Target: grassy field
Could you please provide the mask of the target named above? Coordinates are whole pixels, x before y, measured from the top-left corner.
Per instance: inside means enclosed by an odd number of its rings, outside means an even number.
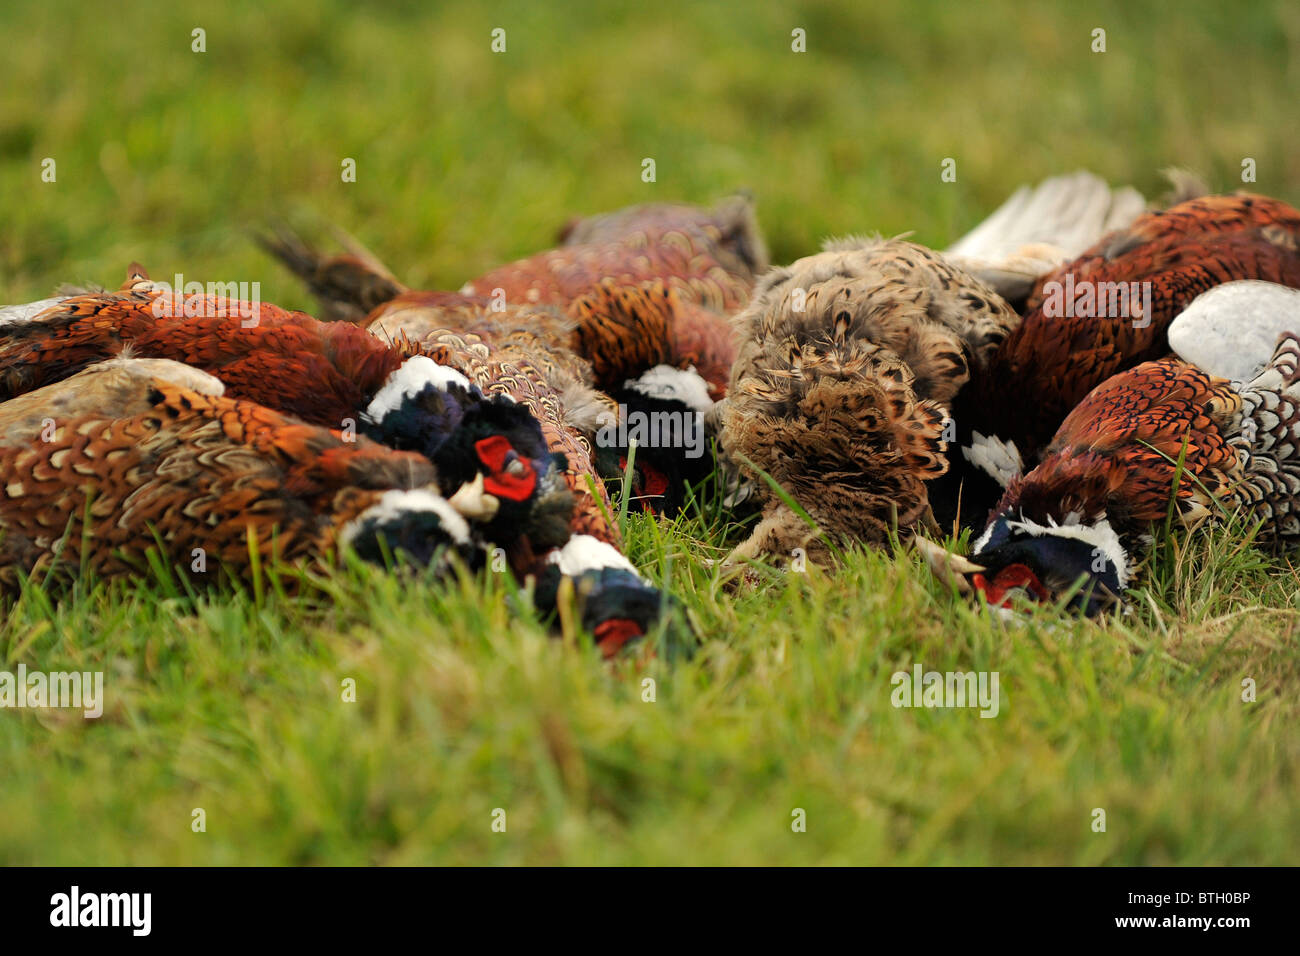
[[[500,574],[438,585],[349,568],[293,601],[271,589],[192,600],[157,582],[76,594],[56,605],[36,589],[23,595],[0,626],[0,669],[104,670],[108,702],[99,721],[60,711],[0,711],[0,863],[1205,864],[1294,863],[1300,839],[1300,579],[1286,560],[1264,557],[1235,529],[1162,540],[1123,617],[1084,623],[1046,609],[1022,627],[1002,627],[951,596],[911,559],[855,552],[836,573],[768,574],[760,586],[727,591],[704,560],[723,554],[731,528],[714,514],[668,523],[632,516],[625,525],[631,558],[692,609],[706,641],[692,661],[602,664],[581,636],[559,639],[507,605],[511,584]],[[1258,191],[1300,202],[1294,90],[1300,87],[1300,8],[1293,3],[1072,4],[776,3],[740,10],[706,2],[570,6],[400,3],[363,17],[342,4],[137,4],[118,12],[49,0],[0,7],[6,82],[0,86],[0,302],[28,301],[72,280],[116,285],[133,259],[165,278],[261,282],[265,300],[309,309],[306,293],[247,242],[246,230],[279,213],[311,226],[343,224],[415,286],[454,287],[491,265],[547,246],[567,216],[652,199],[711,200],[739,186],[753,190],[776,260],[811,252],[826,234],[882,230],[942,246],[973,225],[1017,185],[1081,166],[1156,195],[1160,168],[1180,163],[1235,189],[1244,157],[1257,161]],[[919,663],[927,670],[998,671],[1003,693],[999,715],[891,707],[891,675]],[[940,162],[956,159],[957,182],[940,183]],[[807,53],[790,51],[792,29],[807,30]],[[1091,53],[1093,29],[1106,29],[1107,53]],[[641,182],[643,158],[656,159],[657,182]],[[506,29],[507,52],[490,52],[495,27]],[[193,29],[206,30],[206,53],[191,52]],[[356,160],[356,183],[341,182],[343,159]],[[44,159],[56,161],[57,182],[41,181]]]

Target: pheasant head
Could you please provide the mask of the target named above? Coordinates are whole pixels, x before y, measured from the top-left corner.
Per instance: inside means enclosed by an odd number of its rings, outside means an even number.
[[[973,589],[983,595],[990,607],[1005,608],[1020,600],[1049,604],[1070,594],[1070,604],[1089,614],[1095,614],[1116,602],[1132,579],[1135,560],[1105,516],[1094,516],[1089,524],[1076,514],[1070,514],[1061,524],[1050,518],[1041,524],[1029,518],[999,517],[979,541],[974,560],[981,569],[970,576]]]
[[[1133,579],[1135,567],[1149,541],[1151,527],[1175,510],[1185,525],[1194,525],[1209,515],[1213,502],[1230,494],[1241,477],[1241,459],[1230,440],[1243,404],[1230,383],[1174,358],[1143,364],[1112,377],[1093,390],[1065,420],[1045,452],[1043,461],[1026,475],[1013,479],[973,549],[972,564],[961,569],[992,606],[1003,607],[1014,595],[1044,602],[1070,597],[1071,604],[1091,614],[1111,606]]]
[[[542,551],[566,540],[573,499],[563,480],[565,456],[549,452],[540,424],[525,407],[500,394],[486,395],[456,369],[438,364],[426,355],[413,355],[392,374],[361,415],[367,435],[393,448],[420,452],[436,465],[441,489],[461,511],[478,517],[489,540],[509,541],[526,534],[533,549]]]

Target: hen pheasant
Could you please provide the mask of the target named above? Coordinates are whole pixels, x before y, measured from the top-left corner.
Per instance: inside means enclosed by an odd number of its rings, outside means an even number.
[[[981,368],[1019,318],[991,289],[924,247],[900,240],[852,240],[830,244],[827,251],[772,271],[760,281],[751,305],[737,317],[739,352],[721,418],[723,450],[754,480],[764,504],[761,522],[732,558],[789,553],[795,548],[822,550],[802,518],[757,480],[759,468],[785,489],[831,539],[884,543],[892,523],[906,532],[926,520],[929,511],[925,483],[945,472],[947,406],[975,368]]]
[[[64,380],[0,403],[0,585],[14,589],[25,575],[86,571],[104,579],[149,570],[149,551],[158,549],[165,564],[199,583],[228,573],[247,580],[254,560],[323,561],[348,546],[370,561],[384,561],[386,548],[423,564],[443,563],[452,552],[474,566],[484,557],[467,521],[440,496],[437,470],[423,456],[388,449],[363,438],[350,443],[326,428],[307,424],[256,404],[226,397],[220,380],[188,366],[166,360],[118,359],[94,364]]]

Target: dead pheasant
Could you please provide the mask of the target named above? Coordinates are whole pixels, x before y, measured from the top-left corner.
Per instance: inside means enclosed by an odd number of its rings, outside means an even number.
[[[422,452],[436,469],[440,487],[464,511],[475,516],[484,539],[502,549],[516,574],[542,576],[541,597],[553,602],[562,577],[574,569],[586,622],[608,654],[645,632],[660,613],[663,596],[645,584],[617,550],[617,536],[586,484],[575,472],[568,456],[583,467],[582,437],[561,424],[560,396],[547,385],[566,367],[571,378],[568,396],[595,396],[576,377],[582,365],[572,355],[544,356],[550,375],[544,377],[520,350],[537,335],[520,329],[510,352],[483,363],[487,344],[430,340],[429,350],[413,345],[405,332],[375,327],[391,344],[355,325],[319,322],[262,303],[256,322],[244,328],[246,309],[229,301],[191,303],[193,316],[170,319],[153,314],[161,293],[138,274],[127,291],[72,297],[21,321],[12,321],[0,353],[0,378],[15,392],[38,384],[37,379],[70,373],[127,345],[139,354],[183,358],[228,380],[228,390],[345,429],[349,423],[391,447]],[[457,362],[477,376],[474,383],[457,367]],[[457,295],[454,307],[471,308]],[[585,534],[589,524],[604,536]]]
[[[737,349],[730,321],[706,308],[684,301],[660,280],[628,286],[607,279],[568,306],[574,325],[570,346],[592,364],[594,384],[612,399],[619,413],[618,428],[604,428],[598,435],[597,469],[608,478],[620,479],[631,461],[634,475],[630,494],[642,508],[671,516],[679,512],[693,495],[703,501],[712,486],[708,480],[715,470],[716,404],[726,393]],[[637,445],[635,454],[629,453],[632,441]]]
[[[36,314],[0,312],[0,400],[64,379],[94,362],[111,358],[127,346],[135,356],[178,360],[219,377],[231,397],[261,404],[316,425],[366,435],[396,449],[420,452],[439,468],[443,492],[484,518],[489,540],[514,543],[521,534],[533,536],[531,546],[543,550],[563,543],[548,516],[572,506],[557,473],[564,465],[547,451],[540,428],[524,408],[483,394],[458,372],[414,350],[402,351],[349,324],[326,323],[264,303],[244,303],[213,296],[182,296],[156,288],[137,266],[122,291],[64,297]]]
[[[1300,285],[1300,212],[1279,201],[1260,196],[1238,194],[1197,199],[1139,217],[1130,227],[1105,237],[1087,252],[1039,280],[1028,301],[1029,311],[1020,327],[1009,335],[963,401],[957,421],[1015,451],[1029,468],[1065,416],[1089,391],[1115,373],[1169,353],[1166,331],[1170,322],[1200,293],[1220,283],[1242,279],[1260,279],[1292,286]]]
[[[148,551],[160,548],[164,564],[197,581],[214,580],[225,572],[247,580],[252,560],[322,561],[348,547],[374,562],[401,551],[419,564],[443,564],[452,553],[473,565],[482,563],[482,551],[465,519],[440,495],[436,469],[422,456],[388,449],[362,438],[347,443],[335,432],[299,421],[253,403],[229,398],[218,379],[175,361],[119,359],[92,365],[61,382],[46,385],[0,405],[0,585],[13,590],[21,576],[87,570],[104,579],[149,570]]]
[[[640,207],[611,214],[582,228],[598,236],[617,235],[619,239],[584,245],[619,275],[608,279],[599,270],[583,273],[565,271],[565,295],[544,297],[543,304],[530,304],[533,295],[508,304],[506,289],[498,295],[405,291],[357,321],[364,325],[393,336],[407,322],[418,326],[405,329],[413,341],[420,341],[429,321],[421,311],[435,310],[434,325],[447,331],[488,331],[500,347],[505,329],[513,340],[532,333],[531,356],[548,376],[557,364],[614,398],[610,408],[621,410],[628,421],[691,428],[692,442],[648,446],[644,440],[634,460],[634,493],[642,506],[674,514],[685,502],[688,488],[702,485],[715,466],[703,424],[715,401],[725,394],[736,349],[728,319],[696,302],[669,278],[633,279],[620,263],[660,254],[643,250],[645,222],[670,224],[697,242],[714,242],[755,264],[766,261],[748,201],[720,212],[673,206]],[[345,269],[358,276],[353,284],[358,291],[381,287],[389,273],[381,267],[368,279],[362,277],[369,266],[355,254],[331,258],[310,250],[306,243],[282,229],[280,239],[262,243],[319,292],[315,276]],[[604,477],[620,480],[628,459],[627,441],[605,442],[596,463]],[[360,294],[348,302],[325,303],[336,314],[350,308],[355,315],[372,302]],[[661,252],[670,258],[680,252],[679,239],[668,237]],[[549,262],[564,271],[570,251],[561,249]],[[751,265],[737,267],[747,290],[752,281]],[[606,430],[622,439],[631,432],[625,427]]]
[[[959,572],[997,608],[1016,597],[1050,602],[1072,594],[1072,602],[1090,614],[1112,605],[1132,582],[1154,525],[1165,520],[1172,502],[1182,523],[1193,527],[1208,517],[1240,509],[1263,543],[1277,545],[1300,542],[1300,339],[1292,333],[1283,334],[1263,371],[1251,383],[1235,385],[1173,357],[1150,362],[1116,375],[1092,391],[1066,419],[1033,471],[1012,481],[967,561],[949,559],[949,567]]]
[[[722,313],[733,313],[747,303],[754,278],[747,262],[701,232],[688,229],[652,229],[623,240],[561,247],[502,266],[466,283],[461,292],[502,297],[508,302],[556,305],[563,308],[602,280],[610,279],[626,286],[660,279],[685,299]]]
[[[584,342],[572,321],[549,305],[507,304],[499,299],[462,293],[405,291],[360,319],[359,326],[383,341],[418,349],[463,372],[487,394],[508,396],[539,420],[550,451],[565,460],[564,478],[574,502],[567,541],[559,551],[525,547],[510,554],[511,566],[519,573],[540,575],[539,599],[543,605],[555,598],[558,573],[577,576],[585,626],[595,634],[603,652],[613,653],[624,643],[645,634],[666,605],[663,596],[649,586],[621,552],[618,531],[609,520],[612,510],[592,444],[602,424],[617,420],[616,406],[592,389],[592,367],[569,346]],[[302,276],[324,271],[326,258],[313,252],[313,269],[304,270],[306,244],[296,240],[294,255],[282,254],[273,241],[264,245]],[[635,362],[640,353],[635,336],[615,341]],[[625,367],[602,354],[602,375],[616,375],[615,369]],[[579,324],[590,333],[606,315],[602,314]],[[677,303],[673,293],[660,290],[670,309]],[[605,288],[597,282],[592,292],[605,295]]]
[[[67,296],[0,312],[0,401],[61,380],[92,363],[112,357],[128,343],[137,354],[182,361],[220,376],[228,388],[239,397],[286,411],[315,424],[342,429],[344,419],[356,417],[408,357],[348,325],[322,323],[302,313],[288,312],[268,303],[250,303],[213,296],[182,296],[157,288],[137,266],[120,291]]]
[[[638,235],[671,230],[700,232],[743,263],[752,279],[760,275],[770,266],[766,246],[757,223],[752,196],[739,194],[723,200],[710,209],[683,203],[652,203],[634,206],[585,218],[572,219],[561,231],[558,241],[567,246],[636,239]]]
[[[749,196],[737,195],[709,208],[673,203],[645,204],[569,222],[560,232],[562,246],[501,267],[464,285],[460,293],[494,298],[496,304],[552,305],[563,309],[607,278],[628,286],[659,279],[675,290],[683,302],[699,304],[729,314],[743,305],[756,278],[768,267],[767,252]],[[356,322],[409,290],[372,253],[340,229],[333,230],[347,252],[325,256],[284,225],[254,237],[264,249],[304,280],[320,301],[322,317]]]
[[[610,405],[590,388],[590,369],[568,351],[549,348],[549,336],[532,331],[539,318],[531,309],[513,308],[494,313],[486,301],[453,293],[425,293],[411,292],[378,309],[362,326],[376,340],[403,341],[431,356],[490,395],[501,396],[529,411],[536,419],[549,446],[568,461],[564,477],[580,500],[573,521],[576,532],[589,533],[594,528],[607,529],[608,498],[593,499],[584,478],[592,473],[590,435],[595,432],[597,419]],[[558,315],[544,313],[540,321],[561,321]],[[614,533],[604,529],[598,533],[608,537]]]
[[[516,306],[532,307],[537,333],[547,335],[553,348],[568,348],[592,364],[602,389],[661,364],[683,369],[694,366],[717,398],[725,390],[734,353],[727,324],[720,316],[740,309],[768,260],[749,199],[737,196],[712,209],[673,204],[638,206],[571,223],[567,237],[582,240],[500,268],[462,287],[460,305],[500,312]],[[394,279],[390,271],[354,240],[347,239],[349,253],[327,257],[283,225],[272,236],[257,236],[261,245],[307,283],[321,301],[323,315],[362,323],[379,308],[410,292],[416,303],[438,296],[450,308],[453,293],[413,292]],[[569,323],[556,325],[539,306],[550,306],[567,314]]]
[[[937,253],[902,240],[858,240],[830,244],[828,251],[771,271],[759,284],[749,307],[737,318],[739,353],[721,419],[724,451],[749,475],[764,502],[762,521],[733,558],[790,553],[795,548],[818,549],[817,538],[800,516],[761,483],[753,468],[762,469],[784,488],[832,540],[883,544],[893,523],[905,532],[925,522],[929,513],[925,483],[945,472],[947,405],[975,369],[984,363],[1019,319],[988,286],[950,265]]]
[[[530,316],[514,308],[495,313],[484,301],[445,293],[409,293],[376,311],[366,322],[371,333],[384,338],[413,340],[423,349],[466,376],[487,394],[503,396],[529,411],[539,422],[549,450],[567,464],[563,474],[574,503],[562,547],[554,551],[511,555],[511,565],[539,576],[538,605],[547,608],[556,600],[560,574],[574,578],[583,621],[607,655],[646,633],[665,610],[666,601],[622,554],[618,531],[610,520],[613,510],[595,464],[593,441],[603,419],[614,415],[608,401],[590,387],[590,368],[566,350],[551,348],[546,337],[535,334]]]

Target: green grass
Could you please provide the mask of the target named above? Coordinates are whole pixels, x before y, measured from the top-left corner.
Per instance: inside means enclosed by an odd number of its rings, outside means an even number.
[[[1021,628],[1002,627],[938,586],[912,558],[852,551],[836,573],[763,574],[760,585],[729,590],[705,562],[725,549],[727,525],[713,517],[668,523],[629,516],[629,554],[692,610],[706,641],[692,661],[602,664],[583,640],[558,640],[529,615],[510,612],[502,576],[437,584],[352,567],[322,581],[309,599],[225,592],[195,601],[155,584],[80,591],[58,605],[31,588],[0,625],[0,668],[104,670],[109,701],[98,722],[60,711],[0,711],[0,863],[1289,863],[1300,840],[1299,578],[1286,560],[1262,556],[1234,529],[1163,539],[1125,617],[1087,623],[1044,609]],[[260,282],[266,300],[310,308],[306,294],[248,244],[244,231],[275,213],[346,226],[413,285],[455,287],[487,266],[544,247],[567,216],[654,198],[708,201],[740,185],[753,189],[777,260],[811,251],[824,234],[880,230],[943,245],[971,226],[1018,184],[1082,166],[1156,194],[1160,167],[1182,163],[1233,189],[1243,156],[1258,161],[1258,191],[1300,201],[1300,156],[1294,133],[1300,14],[1295,4],[945,6],[911,2],[764,5],[744,13],[711,3],[623,4],[587,11],[522,3],[459,6],[400,4],[364,18],[342,4],[147,5],[100,13],[60,0],[3,7],[7,81],[0,88],[0,300],[26,301],[68,280],[116,284],[133,258],[163,277]],[[998,670],[1003,692],[1001,714],[892,708],[890,675],[917,662],[932,670]],[[788,51],[792,28],[808,30],[808,54]],[[508,53],[489,53],[494,26],[507,28]],[[207,54],[189,52],[192,28],[207,29]],[[1107,29],[1108,53],[1089,52],[1093,27]],[[342,158],[358,160],[358,182],[339,182]],[[958,160],[958,182],[939,182],[942,158]],[[58,183],[40,182],[42,158],[57,160]],[[640,182],[644,156],[657,159],[658,182]],[[792,809],[807,811],[807,832],[791,832]],[[1107,810],[1107,832],[1092,832],[1093,808]],[[493,809],[507,811],[506,833],[491,831]],[[1241,701],[1242,679],[1256,681],[1258,700]],[[196,807],[206,810],[207,832],[190,830]],[[357,703],[342,701],[344,679],[356,680]]]

